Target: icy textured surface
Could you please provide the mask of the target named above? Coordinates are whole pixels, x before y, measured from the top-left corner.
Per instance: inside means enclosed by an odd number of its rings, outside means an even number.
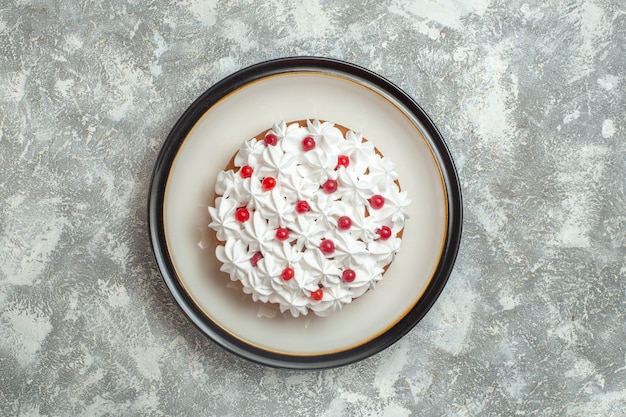
[[[0,414],[23,416],[67,415],[464,416],[519,415],[622,416],[626,407],[626,159],[625,132],[626,12],[620,0],[523,2],[438,0],[371,2],[299,1],[93,1],[67,2],[10,0],[0,5],[0,224]],[[337,57],[368,67],[395,82],[413,96],[440,126],[458,165],[465,198],[465,224],[463,242],[456,268],[437,304],[420,324],[392,348],[352,366],[321,372],[292,372],[268,369],[239,359],[212,344],[183,318],[161,287],[146,233],[146,197],[151,170],[161,143],[182,111],[210,85],[237,69],[270,58],[304,54]]]

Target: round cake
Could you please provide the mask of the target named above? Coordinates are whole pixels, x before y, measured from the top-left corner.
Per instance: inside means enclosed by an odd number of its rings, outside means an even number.
[[[209,227],[214,230],[217,239],[216,256],[222,264],[220,270],[230,275],[231,280],[240,282],[244,292],[251,295],[253,300],[278,305],[281,312],[288,312],[295,317],[313,312],[319,316],[328,316],[372,289],[380,281],[399,250],[409,202],[406,191],[401,191],[394,164],[360,134],[331,122],[315,120],[275,123],[272,128],[245,142],[217,178],[214,206],[208,208],[212,219]]]

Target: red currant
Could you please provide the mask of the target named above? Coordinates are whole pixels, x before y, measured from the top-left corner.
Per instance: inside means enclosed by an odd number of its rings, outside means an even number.
[[[250,219],[250,213],[246,208],[242,207],[243,208],[238,208],[235,212],[235,216],[236,220],[243,223],[244,222]]]
[[[352,282],[355,280],[356,276],[356,274],[354,270],[350,269],[347,269],[343,271],[342,275],[342,279],[346,282]]]
[[[265,145],[267,146],[272,145],[270,146],[274,146],[276,145],[278,141],[278,137],[274,134],[273,133],[269,133],[265,136],[264,141]]]
[[[320,244],[320,249],[323,253],[328,255],[333,253],[335,249],[335,245],[333,241],[329,239],[324,239]]]
[[[262,181],[262,186],[263,190],[268,191],[272,190],[276,185],[276,179],[272,177],[265,177]]]
[[[382,226],[382,227],[376,230],[376,232],[380,237],[381,240],[386,240],[390,238],[392,234],[392,233],[391,229],[387,226]]]
[[[322,300],[323,296],[323,292],[322,288],[319,288],[318,290],[311,292],[311,296],[315,301],[319,301]]]
[[[275,235],[277,239],[282,241],[286,240],[289,236],[289,230],[286,228],[278,228],[276,231]]]
[[[254,268],[255,267],[256,267],[258,263],[263,257],[264,256],[260,253],[262,252],[257,252],[251,257],[250,262]]]
[[[305,151],[309,151],[313,149],[314,149],[316,144],[314,138],[310,136],[306,136],[302,141],[302,149]]]
[[[385,203],[385,200],[383,196],[377,194],[377,195],[372,196],[369,200],[370,204],[373,209],[379,209],[383,207]]]
[[[251,177],[253,172],[253,168],[251,166],[247,165],[246,165],[242,167],[241,168],[239,172],[242,178],[249,178]]]
[[[337,224],[338,224],[338,228],[342,230],[346,230],[350,228],[352,224],[351,218],[347,216],[343,216],[339,218]]]
[[[282,272],[281,274],[281,278],[286,281],[287,281],[293,278],[294,276],[294,269],[290,267],[286,267]]]
[[[328,194],[334,193],[337,190],[338,186],[338,182],[336,180],[328,179],[322,186],[323,190]]]
[[[297,213],[301,214],[306,212],[309,211],[310,207],[307,201],[301,200],[297,202],[296,205],[295,209]]]
[[[341,166],[345,167],[346,169],[349,165],[350,161],[348,156],[344,155],[339,155],[338,158],[337,168],[339,168]]]

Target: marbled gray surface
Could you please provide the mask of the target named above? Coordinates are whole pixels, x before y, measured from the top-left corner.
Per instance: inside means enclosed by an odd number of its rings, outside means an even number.
[[[540,1],[448,0],[378,2],[189,0],[183,2],[7,0],[0,7],[0,287],[0,416],[122,415],[413,416],[626,416],[625,122],[626,10],[621,0]],[[371,68],[401,86],[423,106],[440,127],[457,162],[465,199],[464,237],[457,265],[443,294],[426,318],[394,347],[354,365],[329,371],[299,372],[268,369],[237,358],[215,346],[186,321],[161,286],[146,232],[146,199],[151,170],[161,144],[183,110],[209,86],[235,70],[263,60],[290,55],[321,55],[343,59]]]

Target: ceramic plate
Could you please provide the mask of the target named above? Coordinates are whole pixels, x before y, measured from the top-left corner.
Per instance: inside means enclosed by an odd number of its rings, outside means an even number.
[[[153,174],[149,202],[149,222],[152,247],[163,279],[180,307],[193,324],[219,345],[244,358],[270,366],[300,369],[318,369],[343,365],[360,360],[381,351],[409,332],[425,315],[443,289],[454,263],[460,240],[462,221],[462,206],[457,174],[445,143],[432,121],[414,100],[396,86],[369,70],[338,60],[310,57],[295,57],[264,62],[234,73],[210,88],[189,107],[173,128],[160,151]],[[215,241],[207,226],[210,221],[207,207],[213,203],[215,179],[244,141],[271,127],[274,122],[317,119],[335,122],[363,134],[385,155],[394,160],[402,189],[407,191],[412,201],[405,226],[401,250],[377,287],[329,318],[320,318],[312,315],[296,318],[278,313],[272,307],[254,302],[231,283],[229,277],[220,271],[215,254]]]

